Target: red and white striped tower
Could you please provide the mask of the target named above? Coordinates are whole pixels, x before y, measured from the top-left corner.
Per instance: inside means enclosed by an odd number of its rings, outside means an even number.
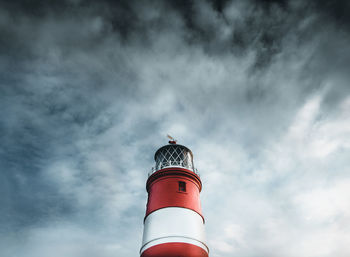
[[[202,186],[200,178],[193,164],[193,155],[190,149],[184,146],[176,144],[176,141],[172,140],[166,145],[157,150],[155,157],[156,166],[149,175],[146,186],[148,194],[148,198],[146,214],[144,220],[144,229],[142,246],[140,251],[141,257],[208,257],[209,250],[205,243],[204,220],[201,210],[201,206],[199,196]]]

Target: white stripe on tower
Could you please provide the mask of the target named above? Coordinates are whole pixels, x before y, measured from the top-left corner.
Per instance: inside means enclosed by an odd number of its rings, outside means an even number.
[[[208,253],[208,248],[205,244],[205,233],[204,229],[203,218],[196,212],[186,208],[176,207],[166,207],[153,212],[146,217],[144,224],[143,244],[140,250],[141,254],[147,249],[158,244],[174,242],[192,244],[200,247]]]

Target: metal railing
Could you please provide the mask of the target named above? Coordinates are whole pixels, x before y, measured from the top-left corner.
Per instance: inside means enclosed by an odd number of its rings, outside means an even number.
[[[158,169],[154,167],[152,167],[150,172],[148,173],[148,177],[149,177],[154,173],[162,169],[167,168],[173,167],[176,168],[184,168],[190,170],[196,174],[196,175],[200,177],[200,175],[197,169],[198,168],[190,168],[177,165],[173,165],[169,164],[170,165],[162,165],[162,167],[158,168]]]

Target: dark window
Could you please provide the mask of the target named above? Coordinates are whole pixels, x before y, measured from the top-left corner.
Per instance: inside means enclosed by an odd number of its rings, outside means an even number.
[[[179,181],[179,191],[182,192],[186,192],[186,183],[182,181]]]

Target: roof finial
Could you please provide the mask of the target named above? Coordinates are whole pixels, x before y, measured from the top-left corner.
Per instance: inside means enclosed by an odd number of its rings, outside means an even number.
[[[176,144],[177,140],[176,140],[168,134],[167,133],[167,137],[170,139],[169,144]]]

